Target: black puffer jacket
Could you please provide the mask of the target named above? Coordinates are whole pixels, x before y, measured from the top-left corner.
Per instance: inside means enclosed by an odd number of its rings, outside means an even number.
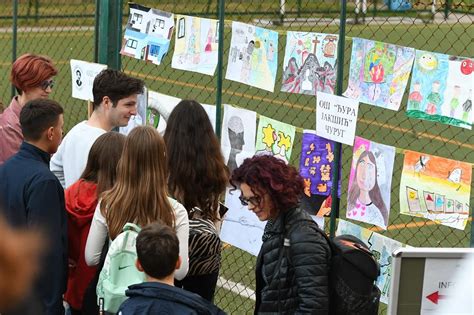
[[[297,208],[283,213],[271,224],[266,224],[264,240],[257,260],[256,275],[256,292],[257,296],[255,314],[329,314],[329,295],[328,280],[331,252],[326,239],[316,228],[316,224],[304,210]],[[286,234],[289,239],[284,249],[284,239]]]

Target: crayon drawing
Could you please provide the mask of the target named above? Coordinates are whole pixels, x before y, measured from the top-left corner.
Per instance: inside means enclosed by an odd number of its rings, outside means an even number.
[[[470,129],[473,121],[472,102],[474,95],[474,59],[451,56],[448,55],[417,50],[408,100],[407,115],[411,117],[428,120],[465,128]]]
[[[172,60],[172,68],[197,72],[208,75],[214,75],[218,60],[218,35],[217,31],[218,22],[217,20],[194,17],[189,16],[177,15],[177,30],[175,36],[175,45],[174,54]]]
[[[272,92],[274,91],[275,80],[277,71],[278,61],[278,32],[238,22],[232,22],[232,37],[230,47],[228,63],[226,74],[226,79],[242,83]]]
[[[129,3],[130,12],[124,35],[121,52],[119,53],[138,59],[148,61],[159,65],[169,49],[171,37],[174,27],[174,14],[150,8],[134,3]]]
[[[350,173],[348,191],[348,197],[346,218],[356,220],[375,225],[380,227],[386,230],[389,220],[391,188],[391,183],[395,153],[395,148],[390,146],[380,144],[360,137],[356,137],[354,142],[353,153],[353,158]]]
[[[257,130],[256,143],[256,150],[255,155],[272,155],[283,160],[288,163],[290,159],[293,146],[296,128],[293,126],[264,116],[260,116]]]
[[[388,304],[390,293],[390,289],[392,270],[391,264],[392,262],[392,252],[402,247],[406,247],[407,246],[399,242],[349,222],[339,219],[336,235],[342,235],[347,234],[355,236],[365,242],[376,258],[380,265],[380,274],[376,281],[376,285],[380,289],[381,293],[380,301],[383,303]]]
[[[313,95],[321,91],[326,93],[333,94],[335,89],[337,68],[337,51],[338,35],[304,32],[287,32],[287,37],[284,64],[283,65],[283,78],[281,91],[293,93]]]
[[[415,55],[415,49],[359,38],[353,38],[348,88],[343,95],[349,98],[357,99],[361,102],[393,110],[398,110],[404,93],[413,63]]]
[[[469,208],[471,184],[472,168],[470,164],[462,162],[411,151],[406,151],[405,154],[400,185],[400,212],[407,215],[421,217],[431,220],[439,224],[445,225],[454,228],[464,230],[469,216]]]
[[[256,125],[257,116],[256,112],[244,109],[236,108],[226,104],[224,108],[224,113],[222,127],[221,145],[223,154],[231,175],[233,170],[240,166],[244,159],[253,156],[255,153],[255,147]]]

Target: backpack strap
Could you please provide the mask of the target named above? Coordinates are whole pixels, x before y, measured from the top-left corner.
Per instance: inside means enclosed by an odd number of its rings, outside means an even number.
[[[128,222],[124,225],[123,230],[123,232],[128,231],[134,231],[138,233],[141,231],[141,228],[137,225],[133,223]]]

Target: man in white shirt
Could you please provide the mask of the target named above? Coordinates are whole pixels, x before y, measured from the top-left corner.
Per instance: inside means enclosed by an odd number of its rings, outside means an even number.
[[[70,130],[63,140],[58,150],[52,157],[50,163],[50,169],[57,177],[65,189],[79,179],[86,165],[89,151],[91,147],[97,138],[104,133],[112,130],[113,128],[127,126],[130,117],[137,114],[137,95],[143,93],[144,84],[142,80],[130,77],[122,72],[111,69],[105,69],[96,76],[93,85],[93,112],[88,120],[79,123]]]

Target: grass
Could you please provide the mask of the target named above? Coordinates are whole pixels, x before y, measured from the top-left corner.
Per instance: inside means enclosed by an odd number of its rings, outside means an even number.
[[[34,26],[48,26],[47,30],[18,33],[18,55],[29,52],[49,55],[60,68],[52,98],[64,105],[67,131],[78,122],[86,118],[86,102],[71,98],[70,59],[93,61],[93,31],[69,31],[65,27],[76,25],[92,25],[94,20],[85,16],[94,12],[94,7],[87,3],[79,10],[70,5],[54,5],[59,12],[84,15],[78,18],[41,20]],[[406,95],[401,109],[397,112],[361,104],[359,111],[359,119],[356,134],[371,140],[405,149],[410,149],[453,159],[474,163],[474,135],[472,131],[431,122],[408,118],[405,113]],[[470,24],[386,25],[347,25],[343,89],[347,84],[347,75],[349,66],[351,37],[362,37],[432,51],[472,57],[474,25]],[[232,104],[256,111],[260,114],[306,129],[315,129],[315,97],[280,92],[282,68],[277,73],[277,82],[274,94],[227,80],[223,80],[223,103]],[[452,247],[469,246],[470,222],[463,232],[443,226],[432,225],[429,221],[399,214],[398,196],[403,158],[402,154],[396,154],[392,186],[390,228],[381,234],[413,246]],[[214,104],[217,78],[173,69],[171,64],[172,49],[161,66],[156,66],[126,57],[122,57],[122,68],[128,73],[143,79],[151,90],[183,98],[193,98],[203,103]],[[255,257],[233,247],[226,247],[223,252],[222,277],[254,289],[254,273]],[[0,51],[0,100],[7,106],[10,100],[10,88],[8,77],[11,65],[11,34],[3,32],[0,36],[0,43],[6,43]],[[244,314],[252,312],[254,302],[225,289],[218,289],[215,302],[229,313]],[[312,24],[308,22],[302,26],[290,26],[275,28],[280,33],[279,52],[280,68],[284,56],[285,32],[291,30],[338,33],[338,26]],[[343,146],[342,164],[343,186],[340,217],[344,218],[347,195],[345,189],[348,184],[349,167],[352,156],[352,147]],[[251,1],[233,1],[226,10],[230,13],[249,9]],[[186,8],[186,3],[168,1],[159,7],[176,12]],[[298,132],[291,163],[298,165],[301,136]],[[207,0],[194,1],[190,10],[205,12]],[[230,40],[230,27],[225,27],[225,51],[224,64],[226,64]],[[233,14],[229,19],[248,21],[261,16],[253,15],[239,16]],[[259,7],[252,6],[252,10],[275,10],[268,6],[269,1],[263,1]],[[33,22],[21,19],[19,26],[29,25]],[[289,3],[288,10],[295,7],[296,1]],[[0,20],[0,24],[5,23],[11,26],[11,21]],[[9,14],[0,9],[0,16]],[[372,226],[360,223],[364,228]],[[471,196],[471,206],[474,201]]]

